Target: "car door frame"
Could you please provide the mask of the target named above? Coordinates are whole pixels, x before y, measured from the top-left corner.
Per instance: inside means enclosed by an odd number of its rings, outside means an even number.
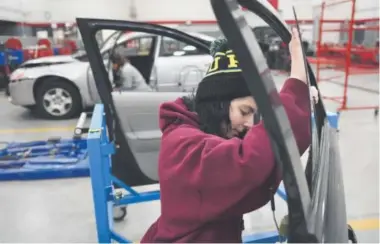
[[[137,186],[157,183],[157,181],[153,180],[145,175],[140,168],[135,156],[132,151],[125,133],[122,127],[120,119],[116,111],[116,107],[112,97],[112,87],[108,83],[110,82],[108,74],[102,58],[98,44],[95,37],[96,32],[102,29],[125,31],[145,32],[162,36],[167,36],[187,43],[207,52],[209,47],[209,42],[175,29],[148,23],[131,21],[85,18],[76,18],[77,25],[82,37],[84,45],[93,74],[96,86],[99,93],[100,99],[105,106],[105,113],[111,116],[106,116],[106,122],[110,141],[114,142],[116,146],[116,151],[112,158],[112,173],[123,182],[130,186]]]
[[[285,43],[289,43],[291,39],[291,34],[285,23],[274,8],[266,0],[210,0],[214,12],[223,31],[234,38],[230,44],[235,50],[237,56],[241,58],[243,73],[252,94],[257,94],[256,102],[265,105],[266,117],[273,120],[266,123],[268,132],[280,142],[273,143],[273,149],[276,153],[278,161],[286,162],[278,165],[283,168],[284,184],[288,193],[289,224],[288,231],[289,242],[347,242],[349,233],[353,233],[347,224],[342,172],[339,159],[328,168],[328,174],[321,174],[313,180],[312,160],[308,160],[305,173],[299,160],[299,153],[296,149],[295,140],[290,138],[290,134],[286,135],[280,132],[286,130],[288,120],[280,117],[281,112],[279,108],[277,91],[270,88],[275,86],[270,77],[266,76],[265,65],[261,65],[256,61],[262,61],[262,57],[255,57],[254,53],[258,50],[258,45],[248,45],[256,40],[253,34],[249,34],[247,30],[248,24],[238,7],[244,7],[261,18],[272,27]],[[322,129],[327,123],[327,115],[322,99],[314,106],[314,123],[318,133],[316,139],[320,142]],[[311,85],[318,87],[314,74],[309,63],[306,61],[305,67]],[[312,185],[320,187],[327,184],[327,190],[313,192]],[[325,181],[331,177],[335,178],[332,184]],[[331,138],[332,144],[336,143],[336,138]],[[279,159],[279,151],[284,152]],[[252,82],[252,79],[256,79],[261,82]],[[280,143],[281,148],[277,147]],[[253,69],[251,63],[255,66]]]
[[[151,73],[149,79],[149,85],[152,89],[156,91],[158,90],[157,85],[158,87],[158,76],[156,67],[156,63],[158,56],[159,58],[159,53],[162,40],[162,35],[156,35],[157,37],[156,45],[155,49],[154,60],[152,67]],[[152,83],[153,81],[154,83],[154,84]]]

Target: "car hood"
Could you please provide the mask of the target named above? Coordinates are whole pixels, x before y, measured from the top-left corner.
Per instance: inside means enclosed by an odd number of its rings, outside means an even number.
[[[55,64],[61,64],[75,62],[80,62],[74,58],[70,55],[59,55],[57,56],[53,56],[37,58],[35,59],[29,60],[23,63],[20,67],[23,68],[27,68],[45,66]]]

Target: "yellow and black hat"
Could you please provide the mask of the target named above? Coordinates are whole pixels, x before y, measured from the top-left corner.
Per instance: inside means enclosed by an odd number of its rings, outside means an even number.
[[[249,96],[250,93],[244,80],[240,66],[235,54],[228,46],[228,43],[226,39],[217,39],[210,45],[210,53],[213,57],[213,61],[209,67],[205,76],[199,84],[196,93],[196,100],[198,103],[210,101],[226,101],[241,97]]]

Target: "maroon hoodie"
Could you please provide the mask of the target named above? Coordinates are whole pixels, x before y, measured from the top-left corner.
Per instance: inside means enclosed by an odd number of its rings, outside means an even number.
[[[192,242],[235,243],[242,242],[242,218],[244,214],[260,208],[269,202],[274,193],[270,188],[278,189],[281,179],[280,174],[274,169],[275,161],[269,138],[263,124],[259,123],[248,131],[244,139],[235,138],[225,139],[202,132],[199,128],[197,113],[188,111],[181,98],[175,101],[162,104],[160,110],[160,127],[163,132],[159,157],[159,173],[161,196],[161,215],[158,219],[149,229],[141,241],[150,243],[157,242],[176,242],[185,243]],[[286,81],[280,93],[281,99],[290,121],[300,153],[304,153],[311,143],[310,126],[310,115],[308,95],[308,87],[301,81],[291,78]]]

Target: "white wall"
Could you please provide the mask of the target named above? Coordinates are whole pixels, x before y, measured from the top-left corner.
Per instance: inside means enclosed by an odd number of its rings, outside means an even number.
[[[356,0],[355,9],[355,19],[379,18],[379,1],[371,0]],[[350,19],[352,10],[352,2],[350,1],[339,4],[333,5],[326,5],[325,10],[325,19]],[[331,0],[327,2],[339,2],[336,0]],[[319,7],[318,12],[320,11]],[[317,8],[313,8],[316,10]]]
[[[357,0],[356,3],[356,12],[355,17],[356,19],[371,18],[379,18],[379,1],[377,0]]]
[[[145,20],[215,20],[214,14],[210,5],[209,1],[205,0],[137,0],[136,2],[138,19]],[[279,9],[281,10],[282,14],[285,19],[293,19],[292,6],[294,3],[299,19],[311,19],[312,11],[312,1],[306,0],[279,0]]]
[[[76,17],[88,17],[122,19],[129,19],[130,7],[130,0],[0,0],[0,19],[22,22],[40,22],[44,23],[49,22],[74,22]]]
[[[67,22],[74,21],[76,17],[99,17],[125,19],[130,18],[130,10],[131,4],[136,6],[137,19],[142,20],[166,21],[171,20],[216,20],[208,0],[204,0],[0,0],[0,19],[4,19],[16,21],[35,22]],[[279,7],[285,19],[293,19],[291,5],[295,5],[298,15],[300,19],[310,19],[312,11],[312,1],[306,0],[279,0]]]
[[[214,20],[215,18],[208,0],[136,0],[135,2],[137,13],[137,18],[141,20],[153,20],[157,21],[168,20]]]
[[[309,20],[312,18],[313,8],[313,2],[309,0],[279,0],[279,9],[280,9],[282,13],[282,17],[286,20],[294,20],[293,10],[292,8],[294,5],[296,12],[297,16],[299,20]]]
[[[75,21],[75,17],[91,17],[121,19],[130,19],[131,5],[135,5],[137,17],[140,20],[166,21],[171,20],[216,20],[208,0],[0,0],[0,19],[29,22],[71,22]],[[318,12],[312,5],[319,4],[321,0],[279,0],[279,8],[284,19],[289,20],[293,20],[292,6],[295,6],[299,19],[312,19],[313,13]],[[379,13],[379,0],[357,0],[357,10],[356,18],[369,18],[378,17]],[[326,13],[327,18],[341,19],[347,17],[350,10],[350,3],[345,3],[329,9]],[[327,0],[330,1],[339,1],[337,0]]]

